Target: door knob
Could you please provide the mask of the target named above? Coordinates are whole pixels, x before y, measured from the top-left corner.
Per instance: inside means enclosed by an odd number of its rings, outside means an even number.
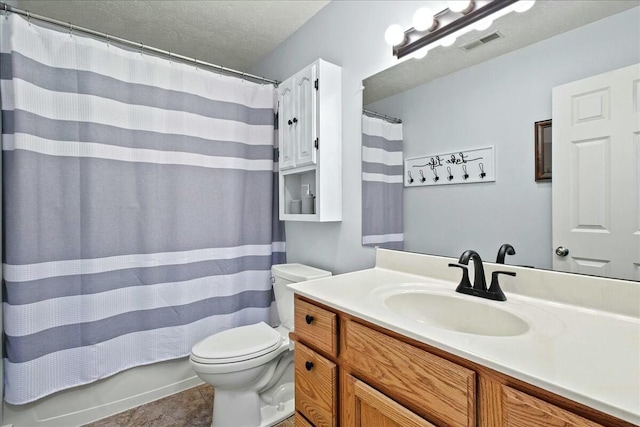
[[[555,253],[557,256],[564,257],[568,255],[570,250],[562,246],[560,246],[555,249]]]

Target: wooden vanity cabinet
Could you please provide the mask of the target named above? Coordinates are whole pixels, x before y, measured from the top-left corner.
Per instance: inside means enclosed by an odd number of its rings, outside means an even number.
[[[462,427],[633,427],[629,423],[456,356],[296,295],[295,300],[295,329],[290,336],[295,342],[295,386],[296,427]]]

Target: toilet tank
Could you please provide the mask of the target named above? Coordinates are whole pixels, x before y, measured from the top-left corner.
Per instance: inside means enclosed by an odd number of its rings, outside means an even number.
[[[294,312],[294,302],[293,293],[287,286],[288,284],[327,277],[332,276],[331,272],[301,264],[295,263],[272,265],[272,279],[278,313],[282,326],[290,330],[293,330]]]

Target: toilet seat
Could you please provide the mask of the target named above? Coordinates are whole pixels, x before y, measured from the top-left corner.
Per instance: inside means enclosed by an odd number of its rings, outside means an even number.
[[[191,357],[193,361],[203,364],[213,365],[235,363],[257,358],[275,351],[281,346],[283,338],[280,333],[265,323],[261,322],[256,324],[239,327],[217,333],[199,342],[192,348]]]

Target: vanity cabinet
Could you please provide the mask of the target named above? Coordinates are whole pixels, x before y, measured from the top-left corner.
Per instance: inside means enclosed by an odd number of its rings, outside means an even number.
[[[462,427],[596,427],[607,426],[631,427],[631,424],[467,360],[367,322],[358,318],[295,295],[295,328],[290,337],[295,341],[296,426],[387,427]]]
[[[319,59],[280,84],[277,91],[278,96],[279,188],[279,216],[281,220],[312,221],[340,221],[342,209],[342,155],[341,68],[335,65]],[[306,193],[306,185],[315,197],[314,213],[299,213],[292,206],[291,201],[302,200]]]

